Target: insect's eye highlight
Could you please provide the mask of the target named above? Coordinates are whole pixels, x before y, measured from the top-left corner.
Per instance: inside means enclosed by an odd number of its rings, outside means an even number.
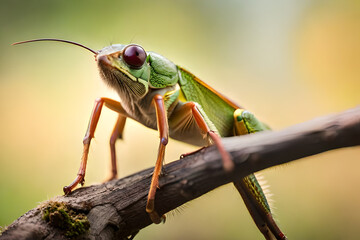
[[[134,44],[126,46],[122,53],[122,57],[125,62],[129,67],[134,69],[138,69],[142,67],[145,61],[147,56],[145,51],[142,47]]]

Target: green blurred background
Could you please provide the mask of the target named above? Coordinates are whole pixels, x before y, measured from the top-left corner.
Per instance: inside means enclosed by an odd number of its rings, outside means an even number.
[[[159,53],[191,71],[209,84],[247,108],[277,130],[323,115],[348,109],[360,104],[360,5],[358,0],[310,0],[174,1],[67,1],[2,1],[0,5],[0,180],[0,226],[5,226],[40,202],[61,194],[63,186],[71,182],[76,175],[82,150],[82,141],[95,97],[104,96],[119,99],[100,79],[92,54],[80,48],[60,43],[35,43],[10,47],[11,42],[44,37],[60,38],[76,41],[96,49],[115,43],[139,43],[145,48]],[[277,219],[290,239],[357,239],[360,233],[359,148],[333,151],[267,170],[262,172],[271,186]],[[170,214],[165,225],[153,225],[141,231],[136,239],[262,239],[232,184],[227,185],[181,207],[180,213]],[[129,120],[125,132],[125,141],[117,144],[121,177],[154,165],[157,149],[157,133]],[[109,175],[110,159],[108,140],[117,115],[106,109],[101,117],[91,151],[86,180],[87,185],[101,182]],[[180,154],[195,149],[190,146],[170,140],[166,156],[166,162],[177,159]]]

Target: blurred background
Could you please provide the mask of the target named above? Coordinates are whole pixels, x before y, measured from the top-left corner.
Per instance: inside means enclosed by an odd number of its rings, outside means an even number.
[[[186,68],[218,90],[253,112],[262,120],[277,130],[320,116],[345,110],[360,104],[360,2],[356,0],[306,0],[176,1],[74,1],[68,4],[63,1],[36,1],[3,0],[0,4],[0,85],[0,226],[7,226],[18,217],[41,202],[62,193],[62,187],[72,181],[78,170],[82,149],[82,142],[95,98],[103,96],[119,99],[101,80],[92,54],[83,49],[62,43],[46,42],[15,46],[10,46],[12,42],[45,37],[66,39],[79,42],[93,49],[99,49],[114,43],[138,43],[146,49],[159,53]],[[359,164],[360,148],[333,151],[262,171],[272,189],[276,216],[282,229],[290,239],[358,239],[360,220]],[[262,239],[234,187],[230,184],[213,191],[181,208],[180,213],[169,214],[167,224],[150,226],[140,232],[136,239]],[[128,120],[124,135],[125,141],[117,143],[120,178],[154,165],[156,156],[158,133]],[[85,185],[100,183],[109,176],[110,162],[109,137],[117,115],[108,109],[104,109],[92,144]],[[191,146],[173,140],[167,145],[166,162],[178,159],[180,154],[195,149]]]

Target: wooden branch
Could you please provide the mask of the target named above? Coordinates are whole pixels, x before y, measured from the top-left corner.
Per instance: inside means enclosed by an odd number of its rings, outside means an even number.
[[[185,158],[166,165],[165,170],[166,174],[160,178],[160,188],[157,192],[155,205],[157,210],[160,214],[173,210],[183,204],[204,194],[213,189],[230,182],[232,178],[240,178],[260,170],[308,156],[334,149],[360,145],[360,106],[344,112],[319,118],[279,131],[258,133],[250,135],[223,139],[224,145],[233,157],[236,167],[231,177],[223,171],[221,160],[216,148],[212,146]],[[127,239],[141,229],[151,224],[149,217],[145,211],[146,199],[153,169],[151,168],[127,177],[102,184],[85,187],[76,190],[68,196],[59,196],[52,199],[52,203],[47,202],[28,212],[15,221],[2,235],[0,239],[65,239],[66,230],[60,230],[42,219],[47,217],[44,210],[54,206],[54,202],[60,202],[67,206],[65,210],[76,215],[86,215],[90,224],[90,230],[80,236],[84,239],[94,239],[98,237],[102,239]],[[49,218],[57,219],[60,215],[52,214]]]

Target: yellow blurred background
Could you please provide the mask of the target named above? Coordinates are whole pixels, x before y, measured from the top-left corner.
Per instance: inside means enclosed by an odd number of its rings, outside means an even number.
[[[9,46],[13,42],[43,37],[60,38],[76,41],[96,49],[115,43],[139,43],[146,49],[160,53],[193,73],[252,112],[275,129],[281,129],[323,115],[333,113],[354,107],[360,104],[360,2],[356,0],[341,0],[205,1],[71,1],[34,1],[2,0],[0,4],[0,189],[0,226],[6,226],[40,202],[62,193],[62,187],[71,182],[76,175],[82,150],[82,140],[95,98],[103,96],[119,99],[100,79],[92,54],[80,48],[60,43],[32,43],[27,45]],[[284,232],[292,239],[357,239],[359,235],[360,217],[359,167],[360,151],[358,147],[329,152],[263,171],[272,189],[276,216]],[[240,197],[232,185],[227,185],[211,192],[181,208],[181,213],[170,214],[165,225],[153,225],[141,231],[136,239],[262,239],[245,208]],[[128,121],[123,142],[117,143],[120,178],[155,165],[158,134],[132,121]],[[86,178],[86,185],[102,182],[109,175],[110,159],[108,140],[117,115],[105,108],[92,145]],[[179,155],[195,148],[172,140],[168,145],[166,162],[178,159]]]

